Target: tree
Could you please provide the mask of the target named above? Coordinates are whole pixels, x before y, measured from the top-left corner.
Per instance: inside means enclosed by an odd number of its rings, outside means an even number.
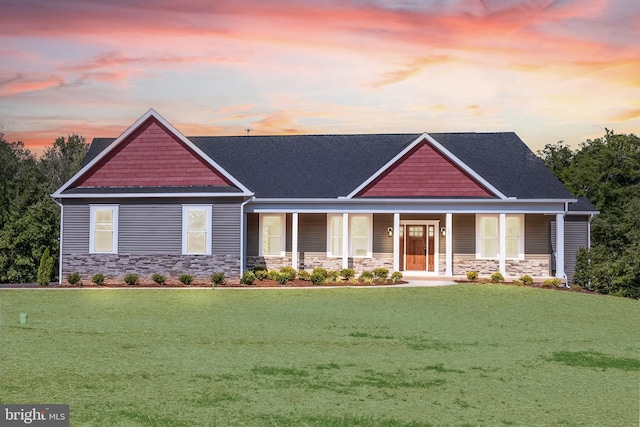
[[[561,143],[549,144],[537,154],[575,196],[585,196],[600,210],[600,215],[596,216],[592,224],[592,249],[589,253],[590,261],[588,274],[584,271],[579,271],[577,276],[582,283],[587,283],[595,290],[605,293],[613,293],[636,298],[640,296],[640,217],[640,140],[635,134],[617,134],[607,129],[603,137],[583,142],[574,152]]]
[[[58,137],[52,146],[46,148],[44,153],[40,160],[40,165],[44,174],[48,177],[49,191],[52,192],[59,188],[66,182],[79,170],[86,155],[89,145],[86,143],[85,138],[76,134],[72,134],[66,139],[63,137]]]

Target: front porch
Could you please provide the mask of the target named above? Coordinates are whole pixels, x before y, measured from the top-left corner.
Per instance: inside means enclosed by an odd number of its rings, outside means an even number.
[[[483,277],[499,271],[506,278],[518,278],[525,274],[538,278],[564,277],[564,271],[554,271],[553,266],[565,264],[551,262],[555,255],[559,262],[563,254],[553,253],[552,246],[563,248],[563,242],[551,242],[552,236],[564,236],[562,215],[552,215],[540,213],[512,214],[503,213],[489,214],[459,213],[374,213],[352,212],[335,213],[305,212],[246,213],[246,247],[245,262],[246,268],[262,266],[272,270],[286,266],[308,270],[318,267],[334,270],[353,268],[358,273],[382,266],[392,271],[401,271],[406,276],[431,278],[466,278],[466,272],[477,271]],[[552,221],[555,231],[551,233]]]

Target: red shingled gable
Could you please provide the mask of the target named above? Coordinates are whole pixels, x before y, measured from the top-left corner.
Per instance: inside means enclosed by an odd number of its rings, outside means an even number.
[[[75,182],[75,187],[114,187],[179,186],[234,186],[230,181],[192,150],[183,142],[154,118],[150,118],[137,128],[127,139],[122,142]]]
[[[360,197],[488,197],[495,196],[451,161],[431,146],[427,141],[423,141],[385,171],[365,188],[356,195]]]

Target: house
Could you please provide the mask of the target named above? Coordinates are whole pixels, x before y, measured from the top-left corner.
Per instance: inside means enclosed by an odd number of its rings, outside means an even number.
[[[52,195],[62,208],[60,278],[77,271],[86,279],[99,272],[116,279],[132,272],[148,278],[156,272],[173,277],[186,273],[204,278],[219,270],[237,280],[243,271],[256,266],[340,269],[350,267],[360,271],[383,267],[416,275],[454,277],[475,270],[486,276],[498,271],[506,277],[572,278],[577,247],[589,245],[589,220],[597,212],[589,202],[577,200],[514,133],[466,133],[196,137],[187,138],[151,109],[116,139],[94,138],[81,170]]]

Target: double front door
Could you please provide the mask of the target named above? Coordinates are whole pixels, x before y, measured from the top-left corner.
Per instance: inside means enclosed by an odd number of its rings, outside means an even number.
[[[406,224],[401,226],[403,232],[400,237],[401,257],[401,265],[407,271],[436,272],[437,240],[436,224]]]

